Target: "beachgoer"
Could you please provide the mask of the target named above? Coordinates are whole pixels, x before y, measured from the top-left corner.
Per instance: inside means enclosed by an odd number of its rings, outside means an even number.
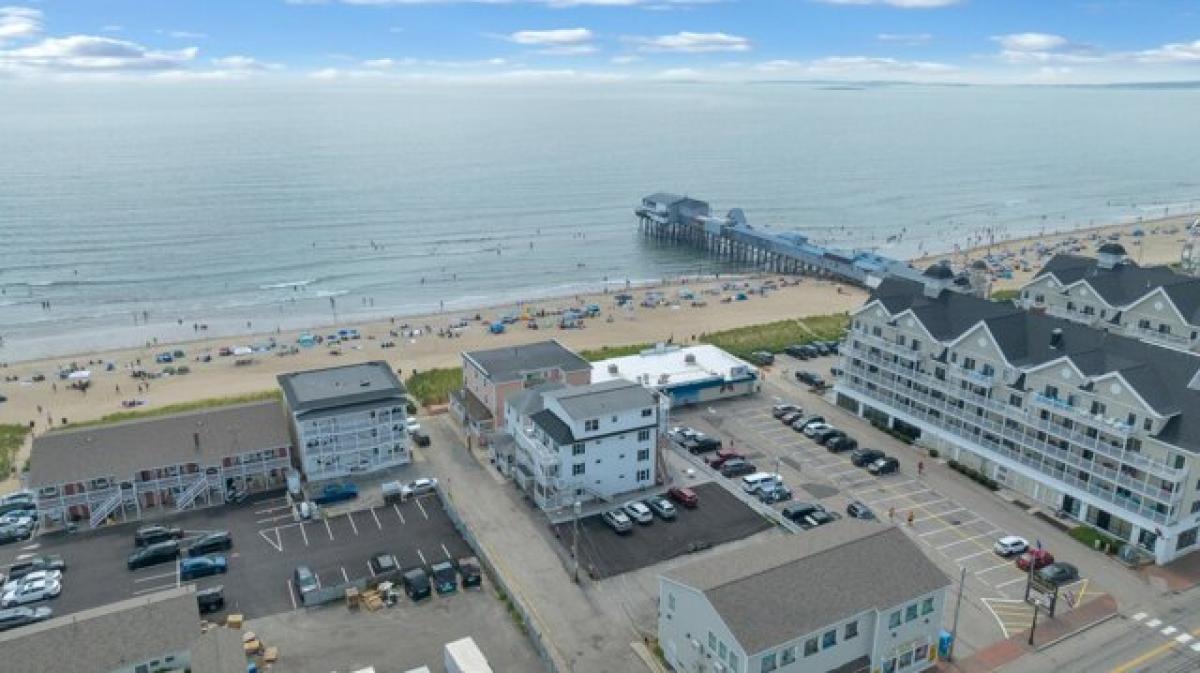
[[[918,464],[918,474],[919,476],[923,475],[924,466],[923,461],[919,461]]]
[[[914,511],[910,510],[907,517],[907,524],[911,527],[914,522],[915,516]]]
[[[894,522],[895,510],[894,506],[889,508],[888,512],[889,520]]]

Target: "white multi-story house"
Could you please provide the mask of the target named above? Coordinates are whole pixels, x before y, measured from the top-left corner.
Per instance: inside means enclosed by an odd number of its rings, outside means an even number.
[[[802,534],[746,546],[668,571],[659,578],[659,642],[666,660],[678,673],[907,673],[924,670],[934,663],[950,580],[898,529],[877,522],[859,526],[824,526]]]
[[[1200,278],[1178,273],[1165,266],[1141,267],[1128,258],[1122,245],[1110,242],[1100,246],[1097,258],[1069,255],[1057,255],[1050,259],[1036,276],[1022,287],[1018,300],[1021,306],[1034,310],[1043,310],[1050,315],[1166,346],[1194,350],[1200,347]]]
[[[504,470],[543,510],[552,510],[597,499],[609,501],[624,493],[652,487],[656,483],[658,441],[666,415],[659,395],[634,382],[616,380],[603,383],[574,386],[546,384],[511,395],[506,404],[505,422],[515,446],[511,466]]]
[[[406,389],[385,361],[373,361],[359,364],[283,374],[278,377],[290,418],[298,466],[310,482],[372,472],[409,463],[411,459],[406,427],[407,413]]]
[[[890,278],[875,289],[866,304],[854,313],[850,332],[842,349],[844,373],[835,384],[838,404],[864,416],[920,435],[924,443],[984,472],[1008,488],[1076,520],[1113,534],[1163,564],[1196,549],[1200,510],[1200,485],[1197,481],[1200,446],[1200,355],[1119,335],[1078,323],[945,290],[943,281],[929,277],[925,283]]]

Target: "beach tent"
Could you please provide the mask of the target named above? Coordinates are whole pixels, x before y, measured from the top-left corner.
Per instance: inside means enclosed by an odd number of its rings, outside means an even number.
[[[505,330],[505,326],[503,322],[492,322],[489,328],[492,334],[502,334]]]
[[[313,334],[305,333],[298,336],[297,342],[300,346],[307,347],[312,347],[316,345],[316,340]]]
[[[250,355],[254,351],[249,347],[244,346],[234,347],[232,353],[236,356]]]
[[[79,371],[74,371],[68,374],[68,380],[86,380],[90,378],[90,370],[77,370]]]

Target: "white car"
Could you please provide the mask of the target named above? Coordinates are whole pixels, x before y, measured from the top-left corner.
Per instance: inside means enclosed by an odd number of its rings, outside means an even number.
[[[629,501],[623,505],[623,509],[629,517],[640,524],[646,525],[652,523],[653,519],[653,515],[648,506],[639,501]]]
[[[833,429],[833,426],[826,423],[819,422],[810,424],[804,428],[803,433],[806,436],[810,438],[823,431]]]
[[[46,581],[61,582],[61,572],[57,570],[46,570],[42,571],[35,571],[13,580],[6,582],[0,590],[3,594],[14,590],[27,583],[42,581]]]
[[[405,424],[405,428],[408,433],[412,433],[420,430],[422,428],[416,418],[411,417],[406,419]]]
[[[24,583],[18,588],[10,592],[6,592],[0,600],[0,608],[8,608],[48,600],[58,596],[61,591],[61,586],[58,582],[50,580],[43,580]]]
[[[401,489],[401,496],[404,498],[435,492],[438,482],[437,478],[421,478],[404,485]]]
[[[996,554],[1006,557],[1024,553],[1029,547],[1027,540],[1017,536],[1005,536],[997,540],[994,544],[993,548]]]

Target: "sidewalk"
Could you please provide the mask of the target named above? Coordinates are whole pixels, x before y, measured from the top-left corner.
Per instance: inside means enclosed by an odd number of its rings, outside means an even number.
[[[510,483],[497,481],[469,451],[453,427],[453,419],[445,416],[430,420],[428,430],[433,437],[432,447],[423,451],[428,458],[430,472],[441,480],[459,513],[479,540],[491,553],[494,564],[532,612],[560,662],[565,664],[562,673],[630,673],[647,670],[645,664],[630,645],[643,639],[619,603],[607,599],[610,594],[587,582],[580,586],[572,583],[552,545],[556,545],[545,517],[530,504],[521,499],[519,492]]]

